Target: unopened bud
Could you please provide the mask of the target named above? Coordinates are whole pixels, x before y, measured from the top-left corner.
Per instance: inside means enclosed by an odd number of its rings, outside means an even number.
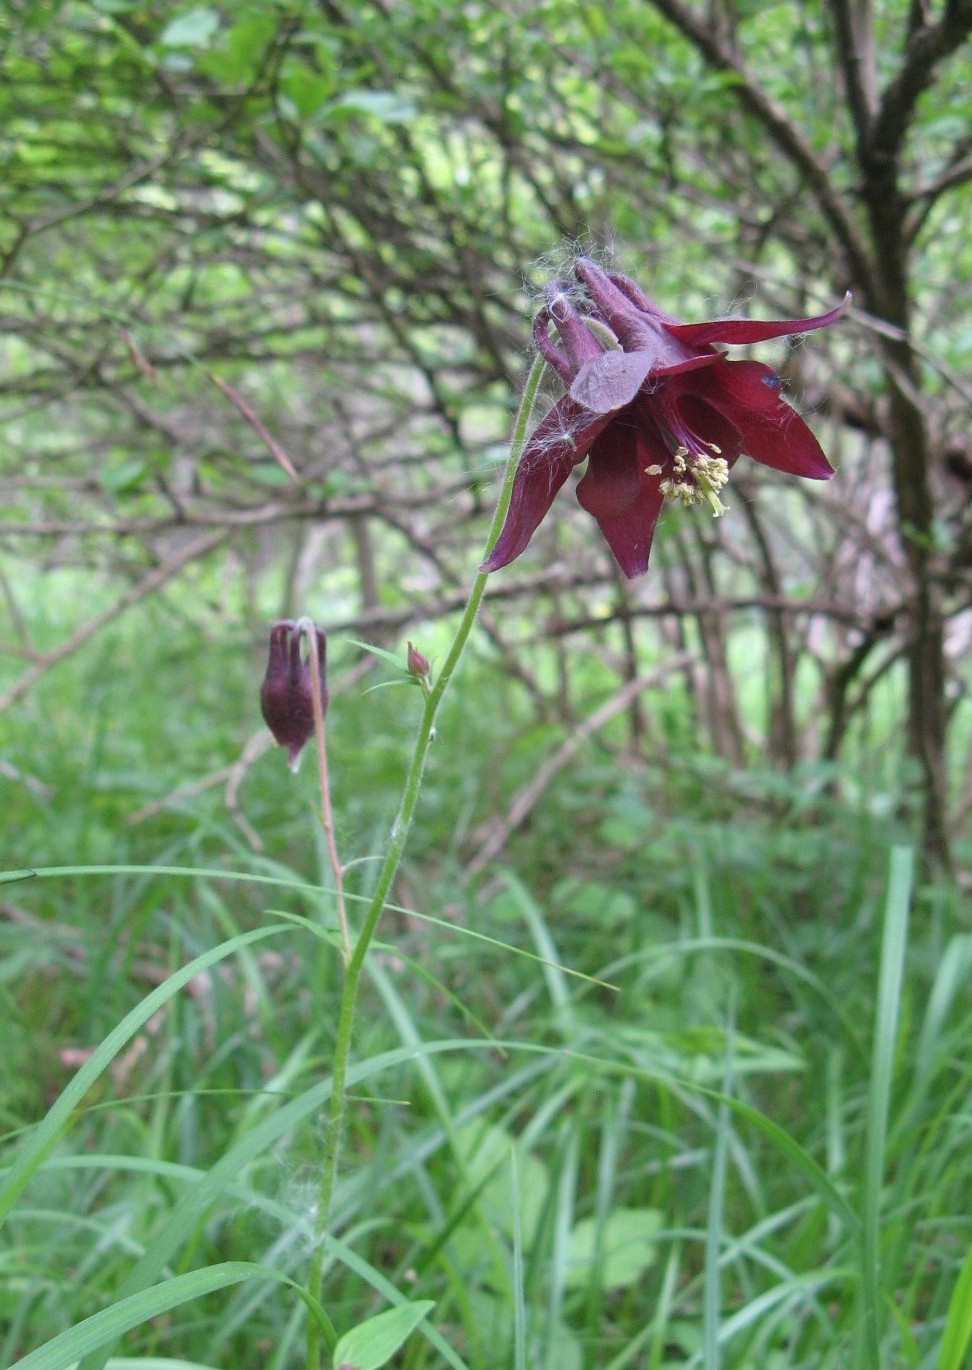
[[[427,658],[409,641],[407,645],[407,669],[410,674],[418,679],[429,676],[430,664]]]
[[[276,742],[288,749],[288,761],[291,769],[296,770],[300,753],[314,731],[314,712],[313,701],[314,681],[310,661],[304,658],[301,651],[301,639],[307,636],[310,651],[316,651],[321,687],[321,713],[325,713],[328,702],[326,679],[326,639],[324,631],[305,618],[298,621],[280,620],[271,625],[268,664],[260,695],[262,714]]]

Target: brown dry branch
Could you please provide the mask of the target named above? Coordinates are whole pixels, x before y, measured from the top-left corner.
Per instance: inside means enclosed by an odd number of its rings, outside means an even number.
[[[247,422],[258,434],[280,466],[294,483],[299,483],[298,474],[286,452],[274,438],[252,408],[237,390],[222,378],[211,372],[207,372],[211,380],[232,402]]]
[[[170,557],[115,600],[110,607],[83,623],[55,648],[40,654],[38,660],[0,696],[0,714],[27,693],[46,672],[70,656],[120,615],[159,589],[188,565],[205,557],[226,541],[227,533],[220,531],[195,539]]]

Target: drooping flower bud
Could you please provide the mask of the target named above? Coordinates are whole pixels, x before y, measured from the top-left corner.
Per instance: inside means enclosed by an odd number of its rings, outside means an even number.
[[[288,765],[296,771],[301,751],[314,732],[313,677],[310,661],[302,655],[301,640],[308,637],[309,650],[316,652],[321,684],[321,712],[326,712],[329,697],[326,682],[326,638],[323,630],[307,619],[296,620],[278,620],[271,626],[268,663],[260,694],[262,715],[276,742],[288,749]]]
[[[414,647],[411,641],[407,642],[407,669],[410,675],[418,679],[427,677],[430,670],[430,663],[423,653]]]

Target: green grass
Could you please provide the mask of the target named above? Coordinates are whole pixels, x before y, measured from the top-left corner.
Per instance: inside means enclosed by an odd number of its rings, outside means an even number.
[[[405,1367],[699,1370],[962,1370],[972,1337],[972,1223],[967,1172],[972,1126],[972,930],[958,890],[915,883],[904,825],[832,774],[733,773],[684,747],[661,763],[619,764],[622,724],[593,739],[555,779],[501,857],[470,878],[465,867],[489,823],[563,738],[554,724],[537,729],[515,683],[472,658],[443,714],[414,841],[369,964],[356,1031],[350,1112],[327,1257],[324,1339],[334,1342],[392,1308],[410,1334],[393,1363]],[[256,655],[217,644],[193,652],[145,624],[49,676],[13,715],[4,754],[33,784],[2,780],[9,870],[42,866],[35,877],[0,884],[0,1127],[0,1365],[286,1368],[302,1365],[306,1276],[339,981],[325,858],[313,824],[314,779],[309,762],[295,780],[275,752],[257,759],[240,787],[241,811],[263,844],[257,851],[224,805],[222,786],[183,795],[133,824],[132,813],[233,760],[256,721]],[[339,844],[348,861],[351,915],[368,893],[405,764],[419,698],[406,688],[337,693],[329,717]]]

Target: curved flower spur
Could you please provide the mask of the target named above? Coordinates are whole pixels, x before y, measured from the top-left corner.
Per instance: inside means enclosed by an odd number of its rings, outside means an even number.
[[[714,344],[746,344],[820,328],[837,320],[851,296],[825,314],[807,318],[761,321],[722,318],[692,324],[678,322],[657,308],[633,281],[581,257],[574,266],[575,279],[585,288],[587,312],[576,308],[577,283],[563,280],[549,283],[533,329],[537,348],[567,388],[531,433],[517,468],[505,523],[482,569],[493,572],[521,555],[573,468],[588,458],[588,467],[575,490],[579,503],[596,520],[624,574],[630,578],[646,571],[655,527],[666,496],[686,505],[708,502],[716,515],[726,512],[718,494],[740,454],[788,474],[826,480],[834,472],[811,430],[781,396],[781,378],[765,363],[729,360]]]

